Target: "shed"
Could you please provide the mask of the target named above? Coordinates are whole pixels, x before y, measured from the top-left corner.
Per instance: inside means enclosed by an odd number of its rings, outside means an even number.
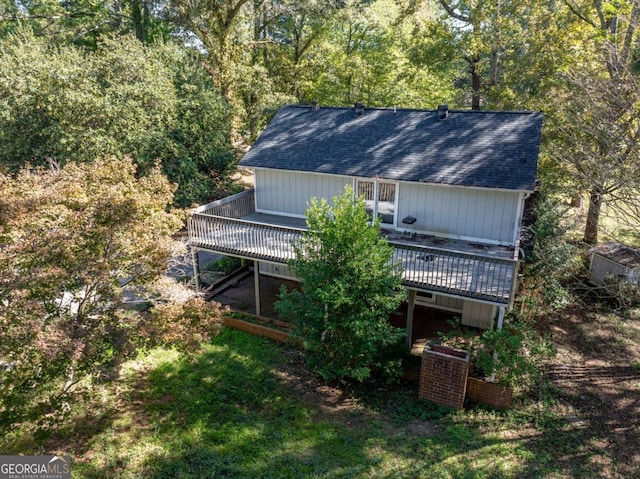
[[[607,242],[599,245],[589,250],[591,254],[590,269],[590,279],[594,284],[603,285],[605,277],[608,275],[625,280],[630,283],[640,287],[640,249],[615,242]]]

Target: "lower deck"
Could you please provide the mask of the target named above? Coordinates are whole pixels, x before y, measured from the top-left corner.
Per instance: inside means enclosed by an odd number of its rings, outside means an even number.
[[[270,277],[265,275],[260,275],[260,308],[256,308],[255,299],[255,285],[253,276],[249,274],[238,281],[234,281],[226,288],[214,295],[212,299],[233,310],[253,314],[260,310],[260,315],[267,318],[277,319],[278,315],[275,307],[282,284],[288,289],[297,288],[297,283],[293,281]],[[454,312],[436,309],[424,306],[416,305],[413,311],[411,348],[421,352],[426,343],[439,339],[439,334],[448,331],[452,328],[451,321],[461,315]],[[407,330],[408,305],[404,302],[390,318],[391,325]]]

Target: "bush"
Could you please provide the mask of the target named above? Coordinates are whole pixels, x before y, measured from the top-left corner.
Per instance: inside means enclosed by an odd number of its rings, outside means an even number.
[[[362,382],[376,372],[386,376],[399,375],[402,357],[388,354],[404,337],[406,331],[393,327],[388,321],[390,314],[395,311],[404,297],[400,273],[391,263],[393,250],[379,234],[379,222],[375,221],[371,224],[362,198],[354,199],[352,190],[348,187],[342,195],[333,199],[334,205],[313,199],[307,213],[308,231],[295,249],[297,258],[291,264],[301,283],[299,290],[288,292],[283,288],[276,306],[282,317],[296,324],[295,333],[303,344],[310,367],[327,379],[338,378],[351,378]]]
[[[536,383],[540,376],[540,364],[552,351],[552,347],[537,331],[530,323],[522,319],[514,312],[510,312],[505,319],[503,328],[499,330],[495,329],[484,331],[481,335],[474,331],[462,329],[459,320],[453,322],[454,328],[448,333],[439,335],[443,344],[465,350],[469,352],[473,372],[481,378],[486,378],[495,375],[496,380],[502,384],[512,386],[527,387]]]
[[[616,306],[620,309],[628,309],[640,306],[640,288],[635,284],[630,283],[628,280],[609,274],[604,277],[603,287],[597,290],[599,296],[616,302]]]

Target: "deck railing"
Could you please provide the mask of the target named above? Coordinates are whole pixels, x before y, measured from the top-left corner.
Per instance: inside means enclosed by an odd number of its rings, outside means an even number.
[[[405,285],[466,297],[500,303],[508,303],[512,293],[512,286],[515,278],[517,261],[429,247],[389,241],[394,248],[393,261],[401,266]],[[195,247],[252,259],[283,263],[295,257],[294,247],[299,241],[304,229],[248,221],[241,218],[255,211],[253,189],[198,208],[188,222],[190,244]]]
[[[233,218],[241,218],[255,211],[255,200],[254,189],[250,189],[239,193],[213,202],[199,207],[195,211],[196,214],[202,214],[210,216],[215,216]]]
[[[478,255],[416,245],[411,245],[390,241],[389,244],[394,247],[394,261],[402,266],[403,280],[406,285],[467,297],[508,304],[512,291],[512,287],[516,272],[517,261],[512,260]]]
[[[189,238],[190,244],[197,247],[254,259],[283,263],[295,257],[293,245],[299,240],[304,230],[280,226],[252,222],[238,219],[213,216],[195,213],[189,221]]]

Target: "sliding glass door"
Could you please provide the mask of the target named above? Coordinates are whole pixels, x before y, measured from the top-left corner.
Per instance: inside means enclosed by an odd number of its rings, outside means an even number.
[[[380,180],[358,180],[357,185],[356,192],[358,196],[364,196],[366,209],[369,214],[373,217],[380,217],[382,226],[395,226],[395,218],[397,198],[397,184]]]

